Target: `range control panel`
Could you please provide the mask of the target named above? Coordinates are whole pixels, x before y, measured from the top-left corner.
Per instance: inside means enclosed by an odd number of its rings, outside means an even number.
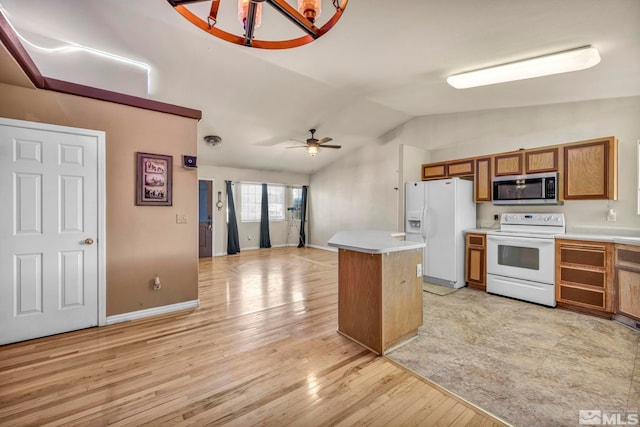
[[[537,213],[533,214],[519,213],[502,213],[500,223],[502,225],[518,225],[541,226],[565,226],[565,219],[563,213]]]

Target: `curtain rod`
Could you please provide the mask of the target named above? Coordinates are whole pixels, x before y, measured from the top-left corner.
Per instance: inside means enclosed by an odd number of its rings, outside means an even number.
[[[273,185],[289,187],[301,187],[305,186],[309,187],[309,184],[290,184],[276,183],[272,183],[266,182],[267,185]],[[243,184],[241,183],[250,184],[262,184],[265,182],[244,181],[240,181],[232,180],[231,183],[234,184]],[[226,181],[224,182],[228,181],[230,180],[224,180]]]

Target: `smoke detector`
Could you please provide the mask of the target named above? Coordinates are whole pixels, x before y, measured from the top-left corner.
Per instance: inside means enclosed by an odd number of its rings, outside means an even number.
[[[220,136],[214,135],[208,135],[203,138],[206,144],[211,147],[215,147],[221,144],[222,140]]]

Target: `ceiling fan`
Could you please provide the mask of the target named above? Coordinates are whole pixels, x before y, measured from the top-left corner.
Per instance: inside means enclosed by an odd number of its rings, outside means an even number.
[[[307,139],[305,145],[289,147],[286,148],[306,148],[308,153],[312,156],[315,156],[318,152],[320,148],[325,148],[340,149],[342,145],[329,145],[325,144],[333,139],[329,137],[325,137],[319,140],[314,136],[316,129],[310,129],[309,131],[311,134],[311,138]]]

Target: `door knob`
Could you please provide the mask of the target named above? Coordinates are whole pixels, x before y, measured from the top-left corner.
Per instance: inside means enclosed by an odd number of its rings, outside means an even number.
[[[92,238],[89,238],[85,239],[84,243],[87,245],[91,245],[95,242],[94,241]]]

